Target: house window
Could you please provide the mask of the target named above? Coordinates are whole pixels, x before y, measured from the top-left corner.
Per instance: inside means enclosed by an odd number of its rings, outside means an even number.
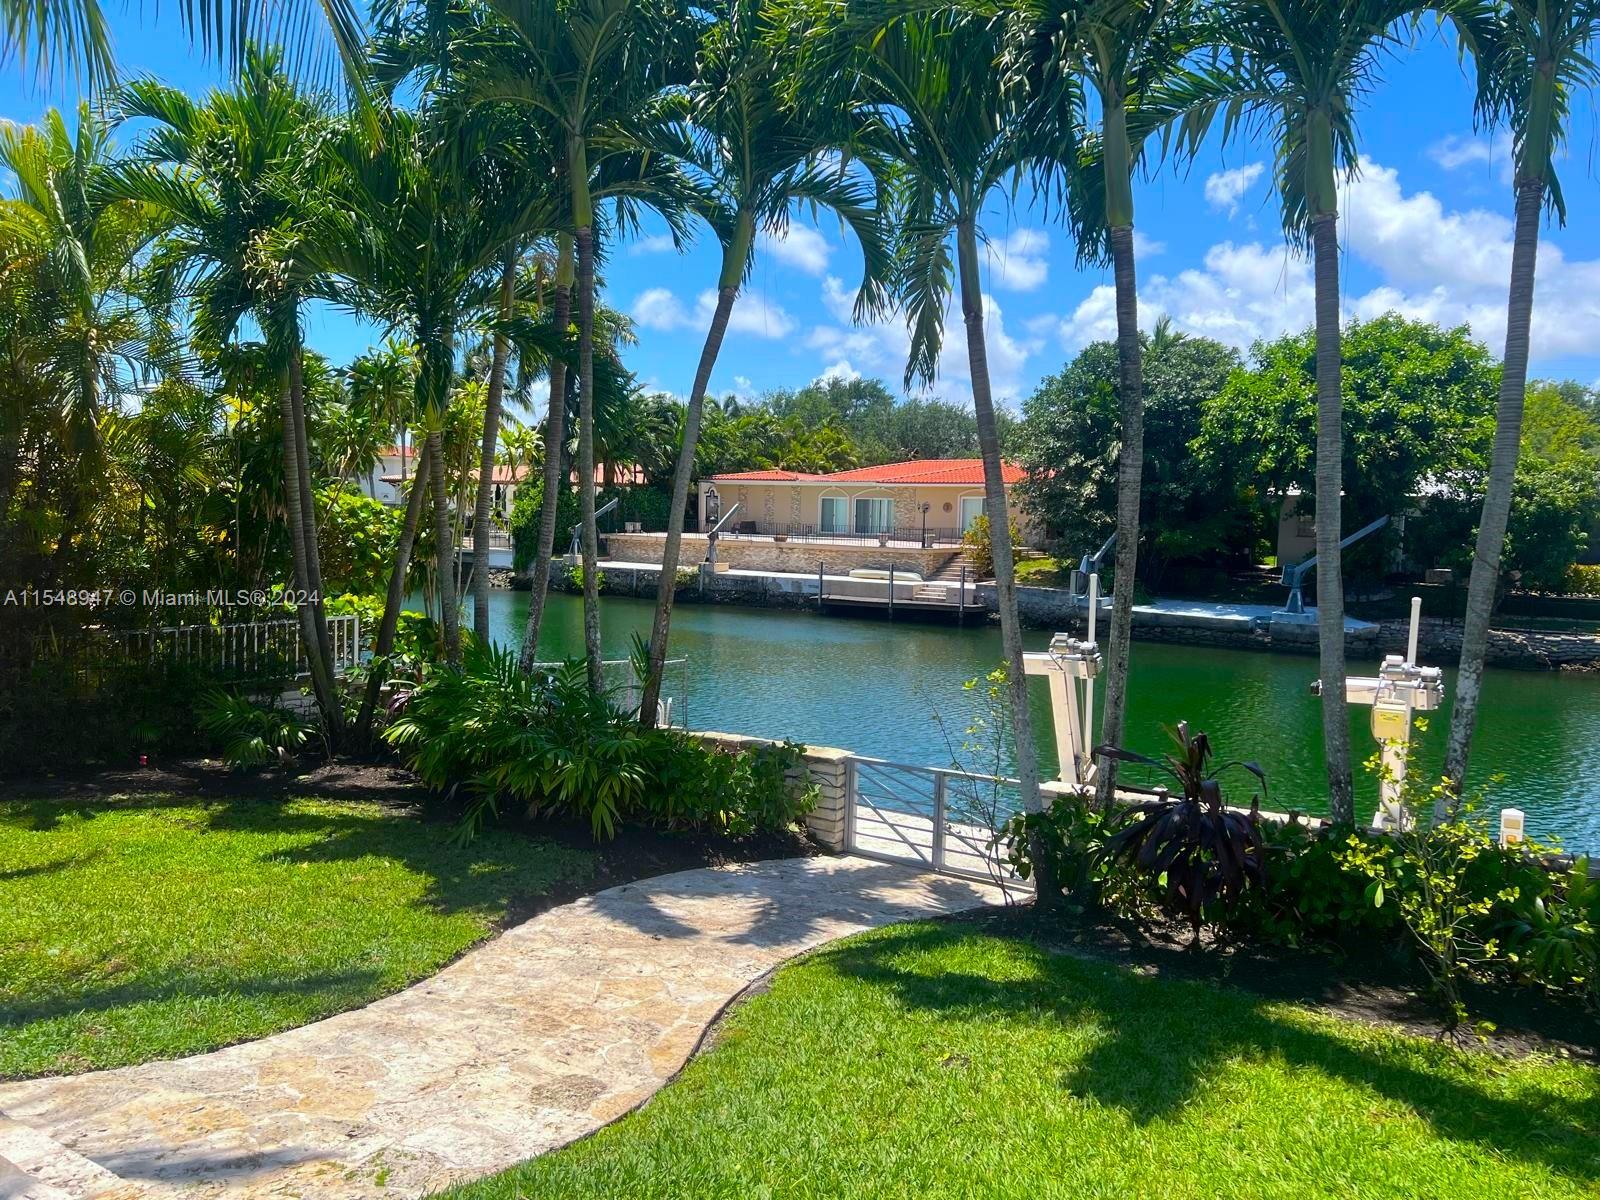
[[[960,527],[963,532],[971,528],[973,522],[984,513],[984,498],[980,496],[969,496],[960,498]]]
[[[823,533],[842,533],[848,531],[848,499],[842,495],[825,495],[820,498],[819,531]]]
[[[859,497],[855,500],[855,533],[860,534],[877,534],[890,532],[893,527],[893,502],[891,498]]]

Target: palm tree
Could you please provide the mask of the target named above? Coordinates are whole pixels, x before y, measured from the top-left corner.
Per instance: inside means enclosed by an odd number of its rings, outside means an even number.
[[[1144,458],[1142,352],[1138,323],[1132,176],[1153,125],[1141,110],[1148,93],[1176,69],[1187,52],[1194,0],[1094,0],[1086,5],[1057,0],[1029,0],[1022,9],[1020,61],[1047,122],[1064,108],[1069,129],[1090,125],[1081,79],[1096,96],[1100,118],[1099,138],[1088,138],[1066,167],[1065,189],[1082,262],[1111,261],[1115,287],[1121,436],[1117,497],[1115,583],[1101,741],[1121,746],[1124,736]],[[1102,759],[1097,778],[1098,803],[1108,805],[1115,791],[1116,760]],[[1158,104],[1163,119],[1170,119],[1170,111]]]
[[[1514,134],[1514,228],[1505,347],[1489,476],[1469,579],[1461,652],[1444,772],[1458,795],[1464,784],[1481,691],[1490,621],[1494,606],[1520,448],[1541,211],[1547,204],[1560,222],[1565,222],[1565,206],[1552,160],[1564,142],[1573,92],[1600,84],[1600,72],[1591,50],[1600,34],[1600,4],[1594,0],[1506,0],[1484,17],[1471,13],[1456,26],[1477,60],[1479,116],[1488,123],[1508,117]]]
[[[596,196],[594,191],[596,160],[610,151],[634,152],[649,144],[646,127],[653,122],[652,105],[670,84],[685,82],[686,40],[695,30],[687,8],[676,0],[577,0],[567,5],[548,0],[492,0],[502,18],[503,41],[486,49],[477,66],[475,89],[480,101],[521,103],[539,112],[558,129],[562,181],[567,199],[566,227],[572,234],[575,256],[575,297],[577,306],[579,422],[577,463],[581,501],[585,650],[591,687],[602,689],[595,505],[593,420]],[[555,502],[555,492],[547,489],[546,504]]]
[[[314,688],[323,719],[334,737],[343,731],[343,709],[337,696],[324,606],[304,400],[300,308],[311,292],[303,235],[304,221],[325,171],[319,136],[329,125],[316,99],[295,91],[277,53],[251,50],[234,90],[213,92],[204,104],[153,80],[136,81],[119,90],[117,106],[123,119],[148,119],[156,124],[144,140],[141,159],[121,165],[108,186],[108,192],[140,201],[164,212],[176,227],[157,255],[157,269],[175,280],[192,305],[195,333],[203,345],[225,346],[246,317],[254,318],[265,336],[273,369],[279,373],[286,499],[296,588],[310,600],[297,606]]]
[[[353,80],[353,66],[360,61],[365,29],[360,7],[351,0],[277,0],[271,3],[207,3],[200,0],[182,0],[178,7],[185,30],[206,55],[217,54],[231,71],[241,65],[252,45],[290,42],[297,47],[296,67],[323,74],[338,60]],[[96,89],[113,81],[117,72],[110,34],[99,0],[0,0],[0,67],[14,58],[23,66],[32,56],[41,75],[49,76],[60,70],[79,74]]]
[[[889,261],[869,184],[843,167],[825,161],[824,153],[850,149],[860,134],[846,111],[794,106],[780,96],[786,54],[762,36],[763,0],[734,0],[716,9],[717,20],[702,39],[690,96],[690,131],[681,152],[707,193],[706,216],[723,250],[716,303],[686,406],[676,465],[639,719],[647,728],[655,724],[660,685],[668,648],[675,579],[705,395],[739,290],[751,270],[757,228],[782,233],[796,206],[832,209],[853,230],[862,248],[866,271],[857,302],[858,315],[880,307]]]
[[[509,323],[513,315],[519,257],[517,246],[511,245],[504,250],[499,274],[495,313],[498,320],[492,336],[491,364],[486,396],[473,523],[474,565],[473,583],[474,630],[478,637],[487,640],[489,636],[489,610],[490,536],[494,470],[499,442],[501,413],[510,348]]]
[[[25,428],[48,429],[52,453],[73,459],[75,485],[66,498],[55,556],[63,559],[75,542],[85,494],[94,488],[103,462],[101,423],[120,402],[161,371],[183,374],[184,362],[164,315],[140,293],[138,271],[145,251],[164,226],[164,217],[149,204],[108,195],[103,185],[113,170],[109,126],[91,106],[82,104],[72,131],[59,111],[51,109],[38,127],[0,123],[0,166],[15,176],[15,198],[0,202],[0,256],[15,287],[26,283],[27,299],[15,310],[25,327],[26,348],[8,356],[12,368],[27,377],[6,390],[5,409],[0,414],[0,526],[4,520],[21,473]]]
[[[789,18],[799,67],[792,88],[825,107],[859,104],[878,118],[862,134],[862,144],[895,166],[892,222],[903,232],[894,279],[912,334],[906,382],[935,378],[950,294],[957,280],[966,333],[967,352],[985,481],[985,510],[993,536],[993,557],[1017,770],[1024,807],[1031,813],[1042,809],[1016,600],[1013,547],[1002,470],[1001,447],[988,370],[980,274],[979,223],[986,203],[999,191],[1045,161],[1059,161],[1065,153],[1060,129],[1047,121],[1022,121],[1022,103],[1000,78],[1001,29],[986,14],[953,6],[912,13],[879,5],[852,22],[829,29],[827,12],[811,13],[798,3]],[[1048,904],[1056,893],[1051,880],[1040,878],[1037,893]]]
[[[1313,251],[1317,420],[1315,479],[1319,671],[1330,812],[1336,823],[1354,822],[1347,702],[1345,698],[1345,626],[1340,556],[1342,476],[1342,382],[1338,240],[1338,179],[1358,169],[1355,114],[1359,101],[1375,80],[1380,55],[1399,43],[1400,24],[1415,7],[1392,0],[1229,0],[1216,10],[1204,36],[1227,52],[1227,63],[1178,73],[1167,88],[1174,109],[1183,114],[1179,128],[1183,149],[1191,154],[1219,115],[1228,136],[1244,125],[1266,133],[1275,147],[1275,172],[1285,231],[1293,245]]]
[[[442,632],[446,661],[458,662],[460,647],[452,511],[443,447],[444,425],[455,379],[457,334],[497,286],[503,255],[519,240],[549,226],[550,197],[513,166],[500,137],[506,131],[491,119],[476,123],[457,112],[427,107],[419,114],[389,108],[382,113],[379,141],[373,146],[361,122],[350,125],[341,152],[343,179],[324,190],[324,201],[311,224],[309,252],[318,270],[343,282],[329,291],[349,304],[405,330],[417,347],[419,362],[415,411],[425,432],[434,526],[435,575],[440,594]],[[398,575],[410,546],[395,561]],[[405,590],[391,585],[390,597]]]
[[[408,475],[409,448],[406,443],[406,432],[413,421],[412,406],[415,396],[416,356],[414,347],[390,337],[382,347],[372,350],[353,361],[348,372],[348,384],[352,401],[363,406],[381,422],[392,442],[400,451],[400,476],[403,487]]]

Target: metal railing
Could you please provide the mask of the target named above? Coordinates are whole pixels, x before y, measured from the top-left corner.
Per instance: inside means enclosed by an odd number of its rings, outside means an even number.
[[[491,529],[487,535],[487,543],[491,549],[502,550],[510,550],[514,548],[512,533],[499,529]],[[477,546],[476,535],[469,533],[462,539],[461,548],[465,551],[472,551]]]
[[[723,530],[719,536],[728,539],[782,537],[794,542],[851,543],[866,545],[910,546],[923,548],[946,547],[958,550],[963,544],[963,531],[950,527],[897,526],[880,529],[860,529],[835,530],[806,524],[757,521],[740,521]]]
[[[1025,893],[1031,886],[1016,876],[996,843],[996,835],[1022,807],[1017,780],[950,769],[916,766],[857,756],[848,760],[845,817],[845,849],[850,852],[887,861],[911,863],[943,873],[990,882],[1009,892]]]
[[[39,659],[53,660],[88,679],[100,679],[110,670],[140,665],[185,667],[224,678],[243,680],[302,677],[310,672],[298,619],[218,625],[192,625],[126,630],[91,628],[69,640],[41,642],[36,648]],[[360,663],[361,635],[359,615],[328,617],[327,622],[335,674],[342,674]]]

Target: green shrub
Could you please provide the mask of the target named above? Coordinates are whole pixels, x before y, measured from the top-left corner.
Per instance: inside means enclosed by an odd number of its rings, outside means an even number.
[[[345,592],[380,595],[386,590],[403,522],[403,512],[349,488],[327,487],[318,492],[318,537],[321,568],[326,592],[335,594]]]
[[[1370,900],[1367,877],[1347,868],[1341,858],[1342,839],[1350,831],[1328,826],[1313,826],[1298,818],[1285,822],[1261,822],[1265,852],[1262,886],[1251,890],[1221,920],[1231,932],[1251,935],[1277,944],[1296,947],[1312,944],[1374,944],[1394,931],[1400,922],[1393,906],[1375,907]]]
[[[643,729],[612,695],[590,691],[583,663],[569,663],[548,673],[524,674],[511,651],[471,639],[459,669],[436,666],[402,704],[385,735],[426,784],[464,800],[461,834],[468,838],[510,804],[530,814],[559,814],[588,821],[596,838],[614,836],[618,824],[629,821],[668,828],[702,828],[737,834],[789,827],[814,804],[814,790],[791,782],[787,776],[799,763],[799,748],[789,744],[734,753],[718,752],[679,729]]]
[[[202,731],[219,744],[223,761],[236,770],[262,766],[274,761],[291,762],[322,736],[318,723],[275,703],[260,705],[242,695],[213,687],[201,698],[198,722]]]
[[[1591,859],[1580,856],[1563,875],[1540,870],[1535,878],[1518,888],[1518,897],[1498,928],[1504,940],[1504,958],[1513,974],[1523,982],[1583,998],[1593,1008],[1600,1009],[1600,882],[1591,877]]]
[[[1567,570],[1562,591],[1568,595],[1600,596],[1600,564],[1572,564]]]
[[[972,522],[963,535],[962,539],[966,554],[980,579],[992,578],[994,573],[992,541],[988,517],[980,513]],[[1022,545],[1020,531],[1014,520],[1010,524],[1011,541],[1014,548]]]

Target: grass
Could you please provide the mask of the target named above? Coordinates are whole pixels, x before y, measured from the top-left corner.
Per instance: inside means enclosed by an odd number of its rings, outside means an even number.
[[[592,856],[504,831],[489,831],[465,850],[451,843],[448,829],[376,804],[309,799],[211,802],[167,796],[85,801],[0,801],[0,1079],[72,1072],[184,1055],[290,1028],[364,1003],[423,978],[484,937],[519,898],[538,896],[562,880],[586,878]]]
[[[584,1142],[447,1194],[452,1200],[581,1197],[785,1198],[1330,1196],[1487,1198],[1593,1196],[1600,1181],[1600,1071],[1546,1057],[1511,1060],[1336,1019],[1222,986],[1149,977],[957,925],[922,923],[865,934],[782,970],[767,991],[733,1012],[720,1042],[645,1108]]]
[[[1019,560],[1015,565],[1016,582],[1020,585],[1046,587],[1071,587],[1071,573],[1076,568],[1076,563],[1045,556]]]

